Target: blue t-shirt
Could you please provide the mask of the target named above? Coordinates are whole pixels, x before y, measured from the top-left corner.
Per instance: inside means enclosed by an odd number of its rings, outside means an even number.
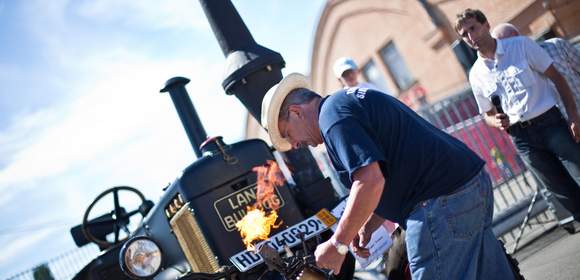
[[[341,90],[323,99],[320,106],[319,123],[327,150],[334,166],[346,186],[350,188],[353,173],[358,169],[374,162],[378,162],[386,181],[380,201],[375,213],[380,216],[403,225],[413,208],[421,201],[451,193],[466,183],[480,171],[485,162],[481,159],[463,143],[430,124],[401,102],[385,93],[365,88],[353,88],[346,90]]]

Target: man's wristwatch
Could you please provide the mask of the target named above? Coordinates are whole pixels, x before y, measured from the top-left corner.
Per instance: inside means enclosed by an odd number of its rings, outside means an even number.
[[[337,241],[336,239],[332,238],[331,237],[330,241],[332,245],[336,248],[338,253],[341,255],[345,255],[348,253],[349,249],[349,247],[348,246]]]

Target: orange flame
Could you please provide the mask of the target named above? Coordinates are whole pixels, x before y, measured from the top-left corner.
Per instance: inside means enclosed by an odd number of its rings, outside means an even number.
[[[277,211],[280,206],[279,199],[273,199],[276,195],[274,187],[284,185],[285,179],[279,167],[275,161],[268,160],[266,165],[260,166],[255,166],[252,170],[257,173],[257,191],[256,202],[253,207],[248,207],[246,215],[241,220],[236,223],[236,227],[240,233],[247,250],[255,250],[254,242],[262,240],[266,240],[269,236],[272,228],[278,228],[282,223],[275,224],[278,217]],[[263,205],[268,205],[269,209],[268,213],[263,209]]]
[[[254,206],[256,208],[262,208],[261,204],[262,206],[267,201],[272,201],[271,199],[275,194],[274,187],[281,186],[285,183],[285,179],[276,161],[268,160],[266,164],[262,166],[256,166],[251,170],[257,173],[257,195],[256,202]],[[279,207],[279,205],[271,205],[273,210],[277,210]]]
[[[278,217],[276,210],[270,212],[270,214],[266,214],[266,212],[260,209],[256,208],[248,207],[248,211],[246,215],[235,225],[239,231],[247,250],[255,251],[254,241],[262,240],[266,240],[270,234],[271,228],[277,228],[282,224],[276,224],[276,220]]]

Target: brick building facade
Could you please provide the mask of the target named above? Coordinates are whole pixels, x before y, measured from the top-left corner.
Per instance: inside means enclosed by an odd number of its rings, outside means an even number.
[[[461,46],[456,46],[458,37],[453,28],[456,15],[467,8],[477,8],[485,13],[491,25],[504,22],[509,22],[517,26],[523,34],[535,38],[545,35],[571,38],[580,35],[580,1],[566,0],[406,0],[366,0],[361,1],[333,0],[327,2],[320,18],[316,32],[312,55],[310,76],[315,89],[323,93],[329,93],[341,86],[332,73],[332,65],[335,59],[342,56],[352,56],[362,70],[364,79],[374,83],[413,106],[423,94],[426,102],[432,103],[454,94],[468,85],[465,69],[461,63]]]
[[[492,26],[499,23],[509,22],[517,26],[523,34],[535,38],[545,38],[555,36],[571,39],[580,36],[580,1],[576,0],[329,0],[322,11],[316,30],[312,53],[310,75],[313,88],[321,94],[328,94],[339,88],[340,84],[332,72],[332,65],[337,58],[344,56],[352,56],[362,70],[364,80],[371,82],[395,96],[415,109],[425,104],[432,104],[454,95],[468,87],[466,72],[472,61],[473,55],[465,45],[459,43],[458,37],[453,28],[456,15],[468,7],[483,10]],[[264,132],[252,118],[248,118],[247,129],[247,138],[258,137],[266,139]]]

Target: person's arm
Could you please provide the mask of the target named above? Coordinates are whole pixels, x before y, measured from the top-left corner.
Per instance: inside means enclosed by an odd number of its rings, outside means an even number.
[[[380,162],[386,161],[385,154],[374,141],[359,119],[352,117],[341,119],[337,122],[328,121],[323,114],[320,121],[326,146],[334,167],[348,172],[349,176],[348,180],[351,186],[350,193],[343,213],[331,239],[318,245],[315,251],[316,262],[319,267],[331,269],[337,274],[346,256],[339,254],[337,248],[345,249],[335,242],[348,246],[366,221],[376,209],[383,194],[385,179],[380,166]],[[373,98],[383,95],[372,90],[367,92],[364,102],[372,102]],[[353,106],[352,110],[353,114],[365,114],[361,107]]]
[[[509,125],[509,118],[504,114],[498,114],[490,100],[484,95],[484,91],[483,84],[479,81],[476,68],[477,66],[474,65],[471,70],[469,74],[469,80],[471,87],[472,93],[475,99],[479,111],[484,118],[485,123],[489,126],[496,128],[500,128],[501,130],[505,130]],[[492,90],[497,92],[497,87],[493,87]],[[490,87],[495,86],[495,84],[489,85],[487,86]]]
[[[377,162],[374,162],[366,166],[362,167],[354,172],[353,177],[353,182],[345,210],[340,220],[336,230],[333,236],[338,242],[345,244],[349,244],[357,234],[359,230],[366,222],[373,213],[377,206],[384,188],[385,180]]]
[[[573,46],[567,41],[563,39],[562,40],[558,40],[558,44],[563,51],[565,55],[567,61],[572,69],[576,74],[580,75],[580,51]]]
[[[373,213],[378,204],[384,188],[385,180],[377,162],[373,162],[356,170],[353,174],[353,182],[345,210],[342,215],[335,232],[331,238],[345,245],[350,244],[353,239],[357,236],[359,230]],[[345,256],[339,254],[330,240],[321,244],[316,248],[315,255],[317,265],[322,268],[333,270],[335,274],[339,274]]]
[[[570,130],[576,142],[580,142],[580,129],[578,121],[578,113],[577,109],[571,90],[568,85],[566,81],[562,76],[555,68],[552,63],[547,69],[544,73],[554,84],[564,104],[564,106],[568,115],[568,121],[570,126]]]

